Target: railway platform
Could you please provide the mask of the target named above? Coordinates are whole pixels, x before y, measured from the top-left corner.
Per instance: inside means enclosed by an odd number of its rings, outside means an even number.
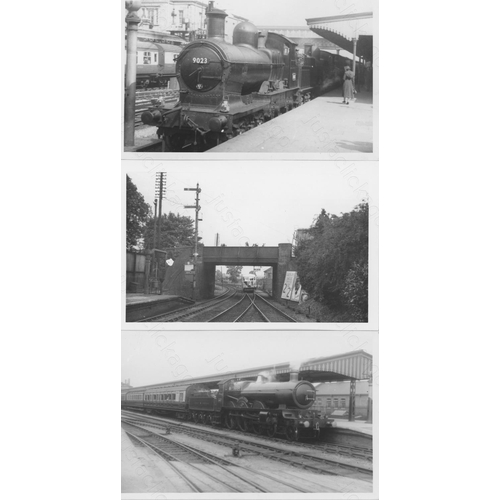
[[[342,103],[342,89],[335,89],[299,107],[226,142],[210,150],[209,153],[236,153],[240,152],[255,153],[328,153],[335,159],[334,154],[355,153],[374,153],[374,111],[372,92],[361,91],[357,93],[356,100],[347,105]]]
[[[344,429],[372,436],[373,434],[373,424],[365,421],[351,421],[339,419],[335,419],[337,429]]]
[[[177,295],[161,295],[132,293],[126,293],[126,322],[132,322],[142,320],[161,314],[173,311],[180,308],[193,304],[193,300]]]

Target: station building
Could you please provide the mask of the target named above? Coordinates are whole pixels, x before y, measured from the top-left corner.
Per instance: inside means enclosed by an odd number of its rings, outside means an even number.
[[[346,381],[341,382],[323,383],[316,386],[316,401],[312,408],[327,415],[331,415],[336,418],[348,418],[349,414],[350,400],[350,383]],[[368,380],[356,381],[355,396],[355,418],[360,419],[368,419],[369,395],[369,385]]]
[[[172,38],[168,41],[170,37],[175,37],[185,41],[189,41],[206,37],[207,33],[206,10],[215,2],[207,2],[199,0],[145,0],[137,14],[142,19],[138,35],[140,41],[157,41],[162,38],[163,43],[176,43],[176,39]],[[226,11],[228,15],[225,22],[226,42],[232,43],[232,35],[235,25],[248,20],[229,11],[231,1],[217,2],[217,7]]]
[[[127,379],[123,382],[121,382],[121,391],[130,389],[133,387],[130,384],[130,379]]]

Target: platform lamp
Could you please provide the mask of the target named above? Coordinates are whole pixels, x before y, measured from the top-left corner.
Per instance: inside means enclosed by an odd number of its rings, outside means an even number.
[[[142,0],[130,0],[125,2],[125,6],[128,12],[126,19],[126,28],[127,40],[126,49],[127,55],[126,59],[125,104],[124,116],[125,120],[124,129],[124,146],[134,146],[135,140],[135,102],[136,98],[137,46],[137,39],[138,27],[141,21],[140,17],[136,13],[142,6]]]
[[[184,188],[184,191],[196,191],[196,204],[194,205],[184,206],[185,209],[195,209],[195,241],[193,265],[194,265],[193,288],[193,299],[196,287],[196,272],[198,253],[198,232],[199,212],[201,210],[201,206],[199,204],[199,195],[201,192],[198,182],[196,188]]]

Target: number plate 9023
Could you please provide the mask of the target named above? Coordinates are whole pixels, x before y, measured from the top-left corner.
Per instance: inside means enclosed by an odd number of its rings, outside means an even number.
[[[208,64],[209,62],[208,58],[202,58],[204,57],[196,58],[198,57],[193,57],[192,59],[193,63],[198,64]]]

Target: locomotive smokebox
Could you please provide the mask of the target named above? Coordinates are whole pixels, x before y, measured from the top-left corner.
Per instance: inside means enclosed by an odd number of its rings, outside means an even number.
[[[224,41],[225,37],[225,19],[227,15],[225,11],[218,9],[214,9],[210,10],[207,10],[206,14],[207,20],[207,38],[215,38]]]
[[[243,45],[250,46],[254,48],[258,48],[258,41],[259,33],[257,27],[253,24],[249,22],[242,22],[237,25],[234,29],[233,34],[233,45]]]

